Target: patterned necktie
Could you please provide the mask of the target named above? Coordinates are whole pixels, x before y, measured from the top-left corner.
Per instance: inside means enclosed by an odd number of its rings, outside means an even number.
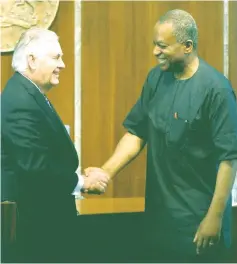
[[[50,102],[49,101],[45,94],[43,94],[44,97],[51,110],[53,111],[53,109]]]

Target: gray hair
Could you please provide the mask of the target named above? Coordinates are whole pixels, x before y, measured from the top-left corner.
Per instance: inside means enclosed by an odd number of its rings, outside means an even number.
[[[55,32],[46,29],[40,28],[31,28],[23,33],[20,38],[14,50],[12,61],[12,68],[16,71],[23,72],[28,68],[28,64],[27,57],[29,55],[41,56],[45,54],[47,50],[47,46],[49,42],[56,41],[58,41],[58,37]]]
[[[188,40],[192,40],[193,42],[193,49],[196,50],[198,45],[198,29],[195,21],[193,17],[187,12],[183,10],[175,9],[176,10],[171,10],[169,11],[158,20],[158,23],[162,23],[171,22],[174,28],[174,34],[178,43],[183,43]]]

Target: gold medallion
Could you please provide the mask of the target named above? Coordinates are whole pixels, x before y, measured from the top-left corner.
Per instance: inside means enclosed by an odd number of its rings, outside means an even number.
[[[25,31],[32,27],[49,28],[53,21],[56,15],[58,8],[59,4],[59,0],[41,0],[37,1],[33,0],[29,1],[25,0],[1,0],[0,6],[1,10],[0,17],[1,36],[0,49],[1,52],[9,52],[14,50],[15,46],[21,35]]]

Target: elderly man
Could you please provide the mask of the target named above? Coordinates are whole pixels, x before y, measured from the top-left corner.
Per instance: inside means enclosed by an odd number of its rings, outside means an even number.
[[[147,254],[146,261],[177,262],[197,262],[220,261],[224,251],[230,244],[231,190],[236,172],[237,148],[237,114],[236,99],[230,83],[223,75],[197,56],[198,38],[198,31],[194,18],[188,13],[181,10],[171,10],[161,17],[154,27],[154,54],[158,61],[158,65],[150,71],[144,84],[140,97],[127,116],[124,122],[127,132],[119,143],[114,153],[101,169],[97,168],[86,168],[86,174],[91,175],[103,170],[109,173],[111,179],[141,152],[144,146],[147,145],[146,209],[146,231],[148,247],[143,249]]]
[[[74,197],[72,193],[77,184],[84,192],[103,192],[109,179],[106,173],[97,174],[90,177],[78,176],[76,172],[78,165],[78,157],[74,146],[60,118],[57,114],[53,106],[46,97],[46,93],[53,87],[59,84],[60,71],[66,67],[62,58],[63,54],[56,34],[48,30],[36,28],[32,28],[22,35],[14,51],[12,62],[12,66],[15,72],[8,82],[1,95],[2,109],[1,113],[2,125],[2,154],[1,158],[2,172],[2,200],[6,203],[10,201],[16,202],[18,215],[17,224],[17,238],[23,262],[70,262],[73,252],[75,241],[72,236],[75,231],[76,210]],[[76,251],[79,259],[80,254]]]

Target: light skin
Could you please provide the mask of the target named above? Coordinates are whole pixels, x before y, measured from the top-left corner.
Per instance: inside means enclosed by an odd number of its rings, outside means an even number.
[[[53,87],[59,84],[59,77],[61,70],[65,68],[65,65],[62,58],[63,54],[61,47],[58,41],[55,40],[54,42],[51,42],[45,45],[45,51],[40,56],[36,54],[31,53],[27,56],[28,66],[27,70],[23,74],[34,82],[40,89],[42,93],[46,93]],[[82,192],[93,193],[103,193],[107,186],[109,179],[108,175],[105,171],[98,173],[89,177],[84,176],[84,184],[82,188]]]
[[[196,53],[193,48],[193,44],[192,40],[188,40],[183,43],[178,43],[173,33],[173,27],[171,23],[157,23],[154,28],[154,37],[153,41],[154,45],[153,53],[160,65],[161,70],[166,71],[170,71],[174,73],[175,78],[184,80],[192,77],[198,69],[199,61]],[[212,201],[206,216],[200,224],[198,228],[193,241],[196,245],[196,250],[197,254],[203,253],[205,249],[218,243],[222,226],[222,220],[227,201],[231,193],[237,169],[237,163],[236,159],[231,161],[222,161],[220,164],[217,176],[216,185]],[[109,158],[101,168],[90,167],[85,170],[85,175],[90,175],[105,171],[106,171],[111,179],[139,155],[145,144],[143,140],[127,132],[120,141],[111,157]]]
[[[30,53],[27,57],[28,67],[24,74],[26,76],[34,82],[40,88],[43,93],[47,93],[51,88],[59,84],[59,75],[61,70],[65,68],[65,65],[62,58],[63,54],[61,47],[58,41],[54,41],[56,42],[51,42],[47,44],[46,50],[39,55],[38,54]]]

